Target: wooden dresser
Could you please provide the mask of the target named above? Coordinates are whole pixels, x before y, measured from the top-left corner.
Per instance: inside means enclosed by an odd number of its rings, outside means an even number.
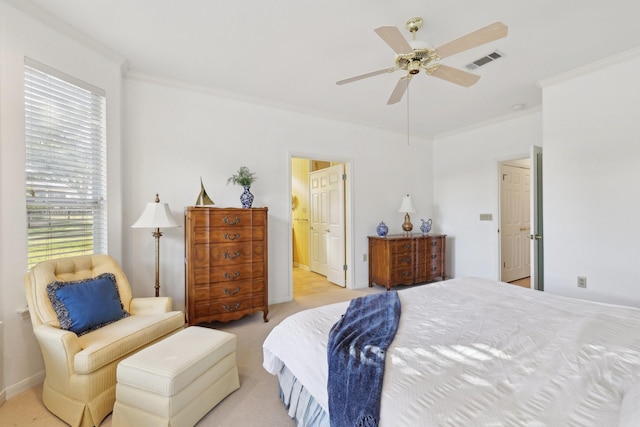
[[[388,290],[392,287],[399,285],[410,285],[430,282],[439,278],[445,280],[445,261],[446,235],[431,235],[413,234],[408,236],[404,235],[389,235],[385,237],[369,236],[369,288],[374,284],[385,286]]]
[[[236,208],[187,207],[185,211],[185,278],[186,282],[185,297],[188,325],[195,325],[205,322],[234,320],[256,311],[263,311],[263,319],[267,323],[268,307],[268,225],[267,208],[252,208],[248,209]]]

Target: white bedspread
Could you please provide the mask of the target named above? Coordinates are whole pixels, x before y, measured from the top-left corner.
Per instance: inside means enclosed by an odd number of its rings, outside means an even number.
[[[380,426],[615,426],[618,422],[621,402],[627,390],[640,381],[640,310],[567,298],[483,279],[465,278],[400,290],[402,313],[398,332],[388,351],[381,406]],[[275,375],[284,364],[324,408],[328,411],[326,346],[329,330],[349,305],[345,302],[308,310],[292,315],[274,328],[264,343],[264,368]]]

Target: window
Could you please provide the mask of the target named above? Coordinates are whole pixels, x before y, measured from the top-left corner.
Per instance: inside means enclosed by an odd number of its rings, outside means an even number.
[[[28,268],[43,260],[62,257],[106,252],[106,105],[104,91],[31,60],[25,60],[25,128],[26,150],[26,194],[28,230]]]

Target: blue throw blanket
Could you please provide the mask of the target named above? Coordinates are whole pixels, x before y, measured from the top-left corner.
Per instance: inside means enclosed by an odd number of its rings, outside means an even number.
[[[328,394],[329,414],[331,427],[374,427],[378,425],[380,413],[380,402],[384,372],[386,351],[396,333],[400,316],[400,302],[396,291],[386,291],[352,300],[345,314],[331,329],[328,342]]]

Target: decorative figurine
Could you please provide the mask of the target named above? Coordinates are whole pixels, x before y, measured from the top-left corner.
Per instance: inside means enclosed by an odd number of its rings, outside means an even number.
[[[213,205],[215,204],[212,200],[207,194],[205,189],[203,185],[202,178],[200,178],[201,184],[201,189],[195,204],[197,206]]]

